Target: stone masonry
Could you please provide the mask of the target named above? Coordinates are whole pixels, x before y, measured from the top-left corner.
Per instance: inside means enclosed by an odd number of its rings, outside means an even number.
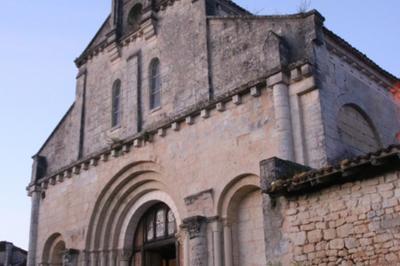
[[[394,265],[399,262],[400,250],[400,205],[399,201],[400,191],[400,176],[398,172],[376,177],[370,180],[353,182],[323,190],[309,195],[289,200],[283,227],[287,238],[293,243],[292,260],[307,265]]]
[[[400,249],[399,245],[400,237],[400,176],[398,155],[400,150],[398,146],[387,153],[394,157],[394,162],[390,159],[371,168],[367,165],[352,172],[343,172],[344,180],[340,178],[339,174],[331,172],[327,169],[316,172],[311,171],[309,177],[313,181],[293,181],[297,184],[278,185],[280,179],[275,179],[273,187],[266,186],[265,190],[271,196],[265,196],[280,203],[269,207],[280,219],[281,227],[276,224],[274,229],[282,232],[276,245],[285,247],[278,253],[279,261],[286,265],[292,264],[307,265],[398,265],[400,258]],[[278,186],[286,187],[287,194],[283,197],[276,194]],[[293,179],[307,180],[304,174],[295,174]],[[266,224],[273,218],[265,216]],[[349,164],[358,164],[357,159]],[[269,176],[271,172],[267,172],[265,177]],[[298,167],[288,165],[282,167]],[[296,172],[301,172],[305,169],[300,169]],[[377,157],[381,156],[376,152]]]
[[[75,61],[77,68],[75,101],[34,157],[31,180],[27,189],[32,201],[28,265],[137,266],[169,265],[190,266],[251,266],[304,264],[379,263],[400,260],[397,245],[398,182],[396,149],[380,149],[397,142],[396,135],[400,130],[400,105],[390,90],[400,81],[324,26],[324,17],[315,10],[293,15],[255,16],[229,0],[112,0],[110,15],[84,51]],[[364,154],[356,160],[343,160]]]

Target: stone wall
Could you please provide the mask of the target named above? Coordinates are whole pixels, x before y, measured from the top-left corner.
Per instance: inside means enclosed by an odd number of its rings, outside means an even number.
[[[337,126],[340,138],[340,139],[347,148],[346,150],[351,154],[360,155],[379,150],[381,143],[378,135],[376,130],[365,114],[355,106],[349,105],[344,105],[340,110],[338,114],[337,121]]]
[[[285,260],[302,265],[396,265],[400,259],[400,172],[394,172],[389,174],[362,181],[358,181],[336,186],[304,196],[290,198],[287,203],[287,208],[283,210],[284,220],[283,225],[284,237],[291,243]]]
[[[334,164],[344,158],[352,157],[360,154],[360,150],[365,151],[366,147],[361,143],[370,142],[367,136],[359,136],[357,132],[365,132],[363,122],[354,116],[354,121],[350,122],[354,128],[353,135],[348,136],[345,142],[341,136],[340,124],[341,120],[340,115],[341,109],[345,106],[352,106],[360,112],[373,130],[381,148],[397,142],[396,135],[400,130],[400,108],[399,103],[395,101],[390,89],[392,81],[382,75],[376,70],[367,65],[348,50],[344,49],[327,34],[325,37],[325,45],[315,47],[317,63],[318,73],[317,77],[320,90],[321,111],[324,123],[325,139],[326,149],[329,163]],[[353,141],[349,139],[358,139],[361,137],[365,140],[361,142],[357,140]],[[367,150],[371,150],[371,146]]]
[[[72,163],[78,159],[79,147],[79,136],[81,108],[80,108],[79,104],[74,104],[64,118],[56,128],[49,138],[49,139],[39,152],[40,155],[45,155],[47,163],[47,169],[48,173],[54,172],[67,165]]]
[[[49,159],[48,175],[78,159],[87,157],[108,147],[115,142],[132,137],[139,133],[163,124],[184,112],[192,110],[200,111],[200,107],[208,103],[211,98],[221,96],[258,79],[264,79],[280,70],[282,66],[292,62],[305,61],[312,56],[312,43],[318,37],[320,15],[314,12],[299,15],[263,17],[206,17],[204,1],[181,0],[176,2],[157,12],[157,20],[154,26],[156,34],[148,38],[144,35],[123,36],[119,44],[111,43],[98,51],[79,66],[75,102],[73,110],[67,114],[65,119],[38,154]],[[161,83],[161,107],[150,111],[149,100],[149,63],[156,57],[160,59]],[[116,79],[121,79],[121,123],[118,127],[111,128],[111,88]],[[319,166],[325,157],[319,154],[308,159],[313,165]],[[99,44],[97,38],[104,38],[104,31],[111,27],[108,20],[92,44]],[[277,38],[279,47],[272,49],[269,36]],[[315,149],[315,145],[312,143],[305,148]]]
[[[214,91],[215,96],[221,95],[232,89],[240,86],[250,81],[264,76],[268,73],[276,72],[290,62],[307,61],[312,57],[311,52],[312,43],[317,37],[316,33],[319,29],[316,22],[320,17],[316,14],[312,13],[304,16],[300,15],[288,17],[284,16],[237,17],[217,18],[209,18],[210,44],[211,49],[210,54],[210,58]],[[269,41],[269,36],[272,31],[281,41],[280,45],[285,47],[281,49],[288,50],[285,55],[280,54],[279,49],[274,49]]]
[[[239,203],[235,211],[236,216],[233,222],[233,260],[234,266],[251,265],[265,265],[265,240],[263,234],[259,233],[263,231],[262,200],[261,195],[259,191],[255,191],[244,197]]]
[[[88,230],[91,218],[95,210],[95,205],[112,180],[131,167],[143,165],[138,174],[126,177],[132,182],[143,182],[139,180],[157,180],[162,186],[151,189],[162,190],[169,195],[177,207],[177,216],[184,218],[197,215],[215,218],[218,214],[217,205],[224,190],[232,181],[246,174],[252,173],[256,175],[259,171],[259,161],[277,154],[276,141],[272,133],[274,124],[272,92],[268,89],[262,88],[258,97],[251,96],[250,94],[242,95],[240,104],[236,104],[231,101],[224,104],[224,110],[219,111],[215,109],[210,110],[207,117],[203,118],[199,116],[193,118],[193,124],[187,124],[184,120],[176,130],[169,128],[165,130],[165,135],[156,135],[151,142],[142,143],[140,147],[132,147],[126,152],[116,155],[108,154],[105,161],[100,157],[92,164],[84,167],[68,176],[51,180],[43,186],[39,217],[37,262],[41,262],[45,243],[53,233],[60,233],[65,239],[66,247],[81,250],[86,250]],[[200,204],[194,209],[184,201],[192,198],[200,192],[210,190],[199,198]],[[146,162],[157,165],[157,174],[149,172]],[[149,189],[147,184],[135,185],[140,189]],[[126,184],[122,188],[126,189],[131,188]],[[121,196],[113,196],[117,200]],[[210,246],[209,254],[213,254]],[[120,204],[121,207],[128,204]]]

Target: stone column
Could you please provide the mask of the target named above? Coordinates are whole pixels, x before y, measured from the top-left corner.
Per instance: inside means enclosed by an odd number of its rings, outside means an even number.
[[[177,240],[177,259],[180,262],[176,265],[185,266],[190,264],[189,255],[189,235],[185,227],[184,229],[181,225],[181,228],[179,232],[175,236]]]
[[[225,220],[223,224],[224,244],[224,266],[232,266],[233,264],[232,242],[232,228],[231,223],[227,220]]]
[[[105,266],[107,265],[108,255],[108,251],[104,250],[102,251],[100,251],[99,256],[99,265],[101,266]]]
[[[206,217],[200,216],[193,216],[183,220],[183,226],[187,229],[189,236],[189,244],[190,266],[207,266],[208,262],[207,245],[207,233],[206,235],[207,227],[207,221]]]
[[[89,256],[89,252],[85,250],[82,250],[79,256],[79,265],[82,266],[89,266],[89,260],[90,260]]]
[[[267,83],[268,87],[272,87],[273,92],[273,96],[275,116],[275,120],[277,133],[278,153],[277,157],[287,160],[294,161],[294,153],[293,136],[290,105],[289,92],[287,77],[283,73],[279,73],[267,79]]]
[[[112,250],[110,251],[109,252],[108,261],[108,265],[111,266],[117,266],[116,260],[118,253],[116,250]]]
[[[90,261],[89,265],[92,266],[97,266],[98,264],[98,257],[99,253],[96,251],[91,251],[90,256]]]
[[[33,185],[28,188],[29,195],[31,198],[31,216],[30,221],[29,242],[29,246],[27,262],[27,266],[36,266],[37,241],[38,235],[39,210],[40,204],[41,193],[41,189],[39,186]]]
[[[189,234],[186,230],[183,242],[183,266],[189,266],[190,264],[190,239]]]
[[[78,250],[72,249],[68,249],[64,251],[63,256],[63,266],[78,266],[79,252]]]
[[[214,266],[222,266],[222,239],[221,235],[222,235],[221,229],[221,225],[219,221],[215,221],[212,225],[212,232],[214,251],[213,249],[214,259]]]

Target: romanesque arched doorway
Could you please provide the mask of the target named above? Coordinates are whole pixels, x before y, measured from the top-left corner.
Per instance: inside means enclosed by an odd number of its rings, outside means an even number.
[[[178,250],[179,250],[178,243],[175,237],[176,231],[176,219],[171,209],[165,203],[157,203],[147,210],[140,220],[137,228],[135,234],[132,262],[131,265],[136,266],[174,266],[178,265],[178,257],[179,259]]]

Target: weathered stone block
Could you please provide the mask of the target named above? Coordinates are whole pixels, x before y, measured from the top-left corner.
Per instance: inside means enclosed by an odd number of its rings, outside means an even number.
[[[344,248],[344,240],[342,239],[334,239],[329,242],[329,247],[334,250],[340,250]]]
[[[307,239],[306,234],[305,232],[297,232],[299,233],[294,233],[290,235],[290,237],[292,241],[294,244],[295,245],[300,246],[305,244]]]
[[[313,230],[315,231],[311,231],[307,233],[307,238],[310,243],[316,243],[322,240],[322,231],[320,230]]]
[[[346,224],[337,228],[337,233],[338,237],[342,237],[343,238],[348,236],[352,234],[353,234],[353,230],[354,228],[353,224]]]

